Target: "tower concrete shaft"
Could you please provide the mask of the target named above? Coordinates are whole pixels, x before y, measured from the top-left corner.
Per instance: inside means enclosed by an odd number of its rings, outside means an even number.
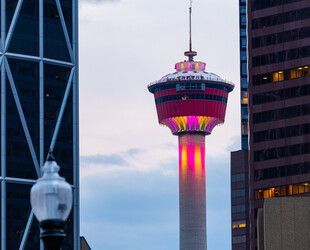
[[[180,224],[180,250],[207,250],[206,235],[206,183],[205,160],[205,135],[200,133],[186,133],[179,135],[179,194]]]

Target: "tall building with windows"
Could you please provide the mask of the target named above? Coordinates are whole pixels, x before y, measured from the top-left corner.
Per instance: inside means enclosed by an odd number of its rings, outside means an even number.
[[[248,196],[249,192],[248,176],[249,172],[248,165],[248,150],[239,150],[231,153],[231,220],[232,250],[242,250],[249,249],[250,240],[249,235],[250,226],[249,219],[249,200]]]
[[[285,0],[269,1],[253,0],[248,2],[248,15],[249,93],[249,108],[250,112],[249,121],[250,133],[249,137],[250,190],[251,249],[256,249],[257,243],[256,236],[257,212],[263,205],[264,199],[282,196],[310,196],[310,190],[310,63],[310,0]]]
[[[247,158],[241,151],[232,153],[232,219],[245,213],[250,222],[245,226],[250,229],[249,245],[239,245],[246,237],[233,239],[233,249],[257,249],[257,209],[263,207],[264,199],[285,196],[310,196],[310,83],[309,59],[310,55],[310,2],[306,0],[282,0],[270,1],[252,0],[247,2],[247,34],[248,70],[249,144],[249,148]],[[240,184],[245,180],[245,190],[244,205],[233,203],[238,199],[242,200],[243,191],[236,192],[236,185],[240,185],[236,180],[237,176]],[[244,165],[248,172],[248,181],[245,175],[239,175]],[[238,226],[243,224],[243,220],[238,224],[232,224],[233,230],[243,230]]]
[[[240,82],[241,116],[241,149],[244,150],[248,149],[248,92],[247,69],[247,45],[246,22],[246,0],[239,0],[239,30],[240,40],[239,44],[240,54]]]
[[[240,250],[249,248],[249,200],[247,199],[249,191],[248,186],[248,161],[247,163],[248,155],[248,88],[247,71],[247,30],[246,4],[246,0],[239,0],[239,30],[240,70],[240,92],[241,114],[241,150],[236,152],[232,152],[231,157],[231,214],[232,250]]]
[[[74,198],[73,210],[68,220],[66,231],[67,237],[62,249],[79,249],[79,192],[78,105],[78,31],[77,0],[1,0],[0,23],[1,30],[0,51],[1,86],[1,100],[0,104],[1,116],[1,173],[0,177],[1,201],[1,249],[40,249],[40,244],[38,224],[30,207],[30,187],[41,174],[40,168],[43,164],[49,150],[53,148],[55,157],[61,168],[60,174],[73,186]]]

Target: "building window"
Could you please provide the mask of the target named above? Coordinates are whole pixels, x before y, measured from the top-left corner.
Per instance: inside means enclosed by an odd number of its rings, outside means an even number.
[[[245,174],[243,173],[239,174],[234,174],[231,176],[231,180],[233,183],[236,182],[244,181],[245,179]]]
[[[309,38],[310,36],[310,27],[308,26],[309,27],[305,27],[298,29],[291,30],[283,32],[275,33],[266,36],[256,37],[252,39],[252,48],[258,48],[288,42],[294,41],[302,39]]]
[[[247,75],[247,63],[242,63],[242,75]]]
[[[253,123],[255,124],[268,122],[297,117],[306,115],[310,114],[310,104],[303,104],[305,105],[301,105],[289,107],[281,109],[271,110],[262,112],[254,113],[253,116]]]
[[[241,48],[245,49],[246,47],[247,49],[247,42],[246,38],[241,38]]]
[[[310,123],[303,123],[305,124],[301,124],[292,126],[284,127],[273,129],[256,132],[254,134],[254,143],[256,143],[264,141],[269,141],[287,138],[298,136],[300,136],[310,134]]]
[[[303,58],[308,57],[310,56],[310,46],[304,46],[306,47],[301,47],[283,51],[267,54],[262,55],[253,57],[252,59],[252,63],[253,67],[255,67],[273,64],[291,60],[299,59]]]
[[[253,76],[253,84],[254,86],[259,85],[286,80],[293,79],[301,77],[309,76],[310,74],[310,65],[305,65],[307,66],[301,66],[297,68],[289,69],[281,71],[275,72],[267,73],[260,75]]]
[[[241,115],[242,119],[248,119],[248,111],[247,107],[242,107],[241,110]]]
[[[240,60],[245,61],[247,60],[247,55],[246,51],[240,51]]]
[[[241,25],[246,25],[246,15],[241,15]]]
[[[236,244],[245,243],[246,241],[246,235],[241,235],[243,236],[233,236],[232,239],[232,244]]]
[[[282,71],[277,72],[273,73],[273,82],[283,81],[284,79],[284,72]]]
[[[232,190],[231,196],[232,198],[243,197],[245,196],[245,189],[238,189],[236,190]]]
[[[247,35],[246,32],[246,28],[241,28],[240,31],[240,36],[246,36]]]
[[[248,92],[246,91],[242,91],[241,94],[241,104],[248,104]]]
[[[310,193],[310,182],[295,184],[280,186],[267,188],[263,189],[259,189],[255,190],[255,199],[257,200],[269,198],[284,196],[288,196],[306,193]]]
[[[247,134],[246,135],[242,135],[242,148],[243,150],[248,149],[248,141]],[[246,136],[245,138],[243,137]],[[247,130],[245,131],[247,132]]]
[[[295,21],[302,20],[310,18],[310,8],[305,8],[303,9],[295,10],[287,12],[260,18],[254,19],[252,21],[252,29],[257,29],[264,28],[272,26]]]
[[[302,144],[298,144],[280,147],[275,148],[271,148],[262,150],[254,151],[254,161],[256,162],[269,160],[283,158],[293,156],[302,155],[310,153],[310,143],[304,143]]]
[[[299,2],[303,0],[275,0],[277,1],[271,0],[252,0],[251,7],[252,5],[252,11],[263,9],[286,4]]]
[[[247,135],[248,133],[248,123],[246,122],[242,122],[242,135]]]
[[[241,79],[241,88],[246,88],[247,90],[248,86],[247,78],[243,77]]]
[[[240,6],[240,13],[245,14],[246,12],[246,6]]]
[[[306,162],[304,163],[300,163],[291,165],[287,165],[270,168],[264,169],[255,170],[254,173],[254,180],[257,181],[270,179],[283,177],[294,176],[294,175],[309,174],[310,172],[310,162]]]
[[[253,95],[253,105],[255,105],[272,102],[284,100],[301,97],[310,95],[310,86],[308,83],[307,85],[303,85],[301,86],[284,89],[279,90],[275,91],[260,93]]]
[[[233,205],[232,208],[232,213],[246,212],[245,211],[245,204],[240,204],[242,205]]]
[[[244,220],[240,220],[238,221],[232,221],[232,229],[245,228],[246,226],[246,221]]]

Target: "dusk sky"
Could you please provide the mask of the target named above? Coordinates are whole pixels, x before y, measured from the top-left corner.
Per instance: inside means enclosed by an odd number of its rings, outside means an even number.
[[[154,98],[147,90],[147,85],[167,74],[174,72],[174,64],[186,59],[183,54],[188,48],[188,12],[189,0],[81,0],[79,12],[80,47],[80,169],[81,235],[85,236],[92,249],[109,250],[175,250],[179,248],[178,162],[177,136],[172,136],[169,129],[158,124]],[[206,71],[214,73],[235,83],[235,90],[230,94],[227,108],[225,124],[214,128],[212,135],[206,137],[207,197],[207,228],[208,250],[231,249],[230,226],[230,151],[240,150],[239,60],[238,1],[220,0],[193,0],[193,49],[199,53],[195,59],[207,63]]]

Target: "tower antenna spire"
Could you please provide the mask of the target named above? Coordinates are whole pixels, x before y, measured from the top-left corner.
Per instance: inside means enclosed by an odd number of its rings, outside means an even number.
[[[191,28],[192,24],[191,26],[192,8],[192,0],[190,0],[189,15],[189,34],[190,32],[189,37],[190,41],[189,42],[189,51],[192,51],[192,32]]]
[[[193,51],[192,50],[192,4],[193,0],[190,0],[189,15],[189,51],[185,52],[184,55],[189,57],[189,61],[193,61],[193,57],[197,55],[197,52]]]

